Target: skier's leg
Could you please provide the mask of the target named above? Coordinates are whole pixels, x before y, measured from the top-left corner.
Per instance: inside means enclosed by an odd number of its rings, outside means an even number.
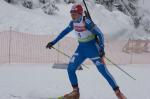
[[[118,86],[115,80],[108,70],[105,64],[102,63],[100,57],[93,57],[95,58],[91,58],[91,59],[96,66],[98,70],[104,77],[108,82],[113,89],[114,90],[115,90],[119,87]]]
[[[116,82],[112,76],[109,72],[105,65],[105,62],[104,64],[103,59],[101,59],[99,55],[99,51],[97,45],[95,44],[96,45],[92,44],[94,45],[89,45],[88,49],[85,49],[84,53],[85,51],[84,55],[85,53],[86,57],[90,58],[91,61],[92,59],[92,61],[96,66],[98,70],[104,77],[108,82],[114,90],[119,87],[118,86],[116,83]]]
[[[77,87],[78,83],[76,73],[75,73],[77,69],[85,59],[85,58],[80,51],[80,49],[78,48],[70,60],[69,64],[67,69],[69,78],[72,86],[75,87]]]
[[[75,72],[76,72],[77,69],[86,58],[85,58],[81,52],[79,46],[75,53],[72,57],[69,63],[67,71],[68,71],[68,75],[72,86],[73,87],[73,91],[65,95],[64,96],[65,99],[79,99],[80,95],[79,90],[77,77]]]
[[[114,91],[116,95],[118,98],[119,99],[126,99],[126,98],[121,92],[117,84],[116,83],[115,79],[113,77],[108,70],[105,64],[104,64],[99,60],[101,60],[100,57],[96,57],[98,58],[92,58],[92,60],[97,67],[97,68],[99,71],[104,77],[108,82]]]
[[[87,58],[88,56],[93,62],[96,66],[98,70],[104,77],[108,82],[112,88],[115,92],[115,93],[118,98],[119,99],[126,99],[124,95],[123,95],[119,89],[118,85],[117,85],[115,80],[108,70],[103,59],[101,57],[100,59],[99,52],[97,46],[90,46],[90,48],[89,46],[87,50],[86,48],[84,52],[89,52],[85,54]]]

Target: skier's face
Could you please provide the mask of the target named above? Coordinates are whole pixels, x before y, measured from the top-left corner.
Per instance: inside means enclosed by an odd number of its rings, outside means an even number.
[[[78,20],[76,19],[80,18],[81,15],[77,13],[71,13],[71,16],[73,20]]]

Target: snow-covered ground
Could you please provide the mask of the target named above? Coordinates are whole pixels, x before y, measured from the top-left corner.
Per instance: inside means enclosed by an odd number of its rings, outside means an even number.
[[[33,65],[25,64],[0,64],[0,99],[17,99],[10,95],[15,95],[20,96],[24,99],[38,99],[38,97],[55,97],[60,96],[66,93],[71,91],[71,87],[68,79],[66,70],[52,69],[52,64],[31,64]],[[40,8],[31,10],[25,8],[20,6],[12,5],[7,3],[2,0],[0,0],[0,32],[9,30],[11,26],[13,30],[17,31],[30,33],[38,35],[53,34],[57,34],[61,32],[61,30],[65,28],[68,24],[71,19],[69,13],[70,7],[71,9],[72,4],[69,5],[65,4],[57,4],[59,8],[59,12],[52,16],[44,14]],[[150,99],[149,91],[150,89],[150,78],[149,80],[150,69],[149,64],[145,65],[127,65],[121,67],[132,75],[138,80],[134,80],[131,79],[126,75],[115,67],[111,66],[107,66],[115,78],[119,85],[121,89],[127,97],[129,99]],[[122,13],[117,11],[110,12],[100,5],[96,5],[95,7],[89,6],[89,10],[93,19],[96,24],[100,27],[104,34],[113,39],[116,39],[116,37],[124,38],[128,39],[131,33],[133,34],[133,26],[130,18]],[[117,99],[110,87],[100,74],[96,70],[95,66],[90,66],[89,65],[90,69],[86,69],[86,68],[82,71],[77,72],[79,79],[79,83],[81,95],[81,99]],[[144,0],[139,3],[140,7],[149,9],[149,0]],[[150,38],[150,35],[141,35],[137,37]],[[143,29],[139,31],[143,34]],[[146,6],[141,6],[144,4]],[[69,34],[72,36],[72,33]]]
[[[72,90],[68,79],[67,72],[66,70],[59,69],[55,69],[51,68],[53,64],[10,64],[12,65],[6,64],[4,64],[0,66],[0,99],[19,99],[21,98],[16,98],[11,96],[11,95],[15,95],[23,97],[20,99],[39,99],[39,97],[55,97],[60,96]],[[118,83],[121,89],[127,97],[129,99],[150,99],[149,91],[150,89],[150,80],[148,76],[150,73],[150,69],[149,65],[129,65],[123,66],[121,67],[137,79],[133,80],[118,69],[116,67],[109,65],[108,68]],[[95,66],[91,65],[89,69],[83,68],[85,69],[81,71],[77,71],[77,74],[79,79],[79,83],[81,95],[81,99],[117,99],[114,93],[111,88],[101,75],[98,72]]]

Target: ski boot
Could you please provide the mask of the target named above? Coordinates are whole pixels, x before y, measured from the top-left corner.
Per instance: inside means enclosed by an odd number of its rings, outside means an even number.
[[[79,99],[80,95],[79,90],[79,88],[74,88],[73,91],[65,95],[64,94],[64,99]]]
[[[125,94],[121,93],[121,92],[118,88],[115,92],[115,93],[118,98],[119,99],[128,99],[123,95]]]

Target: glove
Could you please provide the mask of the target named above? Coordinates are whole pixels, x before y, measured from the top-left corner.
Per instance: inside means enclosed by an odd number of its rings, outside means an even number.
[[[105,56],[105,52],[103,47],[102,46],[99,50],[99,54],[101,58]]]
[[[46,45],[46,49],[47,48],[51,49],[52,48],[54,44],[51,42],[50,42]]]

